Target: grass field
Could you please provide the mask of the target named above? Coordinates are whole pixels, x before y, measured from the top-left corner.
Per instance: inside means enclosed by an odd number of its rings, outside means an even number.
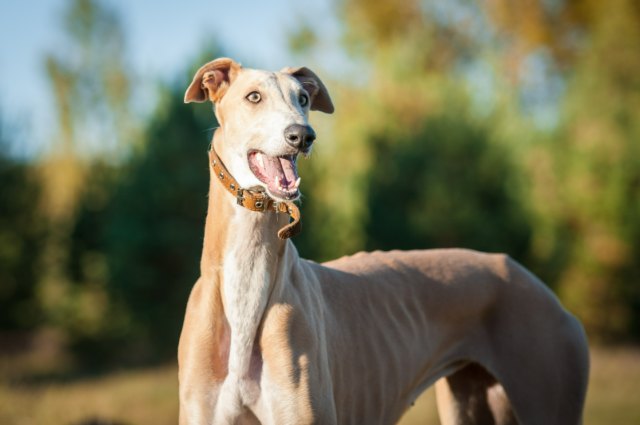
[[[7,425],[117,425],[175,425],[177,421],[177,371],[174,365],[142,370],[115,373],[97,378],[72,380],[65,382],[47,381],[36,383],[6,378],[10,373],[5,360],[2,370],[3,374],[0,383],[0,424]],[[592,349],[592,369],[585,416],[585,425],[640,425],[640,349],[636,348],[615,349]],[[433,391],[429,389],[399,423],[406,425],[421,424],[425,425],[438,424]]]

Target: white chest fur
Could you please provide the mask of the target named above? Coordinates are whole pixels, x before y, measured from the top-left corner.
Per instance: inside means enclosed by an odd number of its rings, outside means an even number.
[[[265,225],[265,221],[275,221],[275,214],[264,214],[238,209],[230,222],[223,264],[223,280],[222,284],[224,309],[231,333],[228,363],[228,374],[221,389],[216,416],[220,419],[233,417],[239,413],[244,406],[253,404],[259,395],[258,382],[253,382],[250,373],[251,363],[257,331],[266,307],[277,268],[277,256],[273,244],[275,232],[267,233],[267,229],[273,229],[274,225]]]

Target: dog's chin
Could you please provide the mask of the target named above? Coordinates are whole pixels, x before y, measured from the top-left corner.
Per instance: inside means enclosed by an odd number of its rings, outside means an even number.
[[[276,156],[270,156],[258,150],[252,150],[247,153],[247,158],[250,170],[265,188],[268,194],[273,198],[280,201],[293,201],[300,197],[299,185],[301,180],[298,175],[297,168],[297,154],[293,154]]]

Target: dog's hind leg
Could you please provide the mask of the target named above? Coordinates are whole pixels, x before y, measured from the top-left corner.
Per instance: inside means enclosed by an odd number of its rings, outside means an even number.
[[[472,363],[446,377],[441,379],[435,384],[438,410],[442,425],[514,425],[518,424],[512,411],[510,403],[503,388],[491,374],[478,364]]]

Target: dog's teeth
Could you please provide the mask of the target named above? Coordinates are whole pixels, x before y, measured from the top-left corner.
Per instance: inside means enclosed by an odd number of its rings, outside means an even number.
[[[263,169],[265,168],[264,163],[263,155],[258,153],[258,160],[261,168]]]
[[[280,183],[280,178],[279,176],[275,176],[274,181],[276,187],[280,187],[281,186]]]
[[[297,189],[300,185],[301,181],[301,177],[298,177],[294,184],[294,188],[296,188]]]

